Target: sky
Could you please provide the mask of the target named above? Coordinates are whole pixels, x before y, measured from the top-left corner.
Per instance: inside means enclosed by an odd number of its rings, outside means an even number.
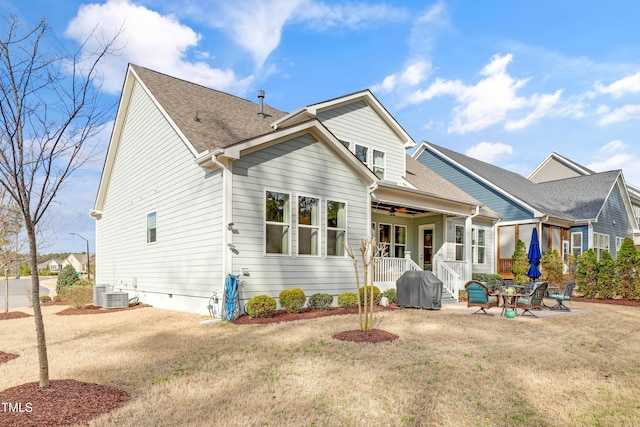
[[[39,0],[0,0],[26,24],[34,24],[44,17],[60,41],[73,51],[93,32],[107,38],[119,31],[117,55],[107,57],[101,64],[103,96],[117,103],[129,62],[258,102],[257,89],[266,90],[265,102],[284,112],[368,88],[417,143],[428,141],[527,176],[552,150],[598,172],[622,168],[626,181],[640,186],[640,2],[615,0],[603,1],[546,0],[528,1],[486,0],[408,1],[224,0],[175,1],[155,0],[111,0],[98,2]],[[87,214],[93,206],[111,130],[107,127],[98,142],[101,149],[91,163],[73,177],[53,207],[48,236],[40,252],[78,252],[86,250],[86,242],[68,233],[75,232],[88,239],[94,251],[95,223]]]

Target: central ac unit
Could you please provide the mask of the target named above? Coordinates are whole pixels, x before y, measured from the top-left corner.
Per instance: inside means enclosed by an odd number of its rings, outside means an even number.
[[[104,292],[102,302],[102,307],[106,309],[119,308],[128,308],[128,293],[124,292]]]
[[[95,306],[102,307],[104,298],[103,295],[110,290],[110,286],[108,285],[95,285],[93,291],[93,303]]]

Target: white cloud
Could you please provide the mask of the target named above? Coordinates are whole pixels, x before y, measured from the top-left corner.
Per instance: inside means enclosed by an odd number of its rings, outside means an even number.
[[[619,98],[628,93],[636,93],[640,92],[640,72],[636,73],[636,74],[622,78],[607,86],[603,85],[599,82],[594,85],[596,90],[600,93],[605,94],[610,94],[615,98]]]
[[[414,87],[424,81],[431,70],[431,65],[425,61],[418,61],[413,63],[408,64],[405,69],[398,73],[387,76],[381,83],[372,86],[372,92],[390,92],[395,90],[400,87]]]
[[[613,140],[611,141],[600,148],[600,151],[606,153],[613,151],[620,151],[625,149],[629,146],[621,140]]]
[[[515,130],[525,128],[537,120],[549,114],[549,113],[559,102],[562,90],[558,90],[553,94],[534,95],[531,99],[531,103],[535,106],[534,111],[530,113],[522,119],[518,120],[510,120],[506,122],[505,127],[506,130]]]
[[[307,22],[312,28],[323,30],[343,27],[356,28],[368,27],[372,22],[386,22],[401,21],[407,19],[409,15],[405,9],[395,7],[385,4],[356,3],[336,4],[329,4],[313,1],[301,1],[301,7],[296,10],[295,20]],[[291,0],[283,0],[283,3],[287,3]]]
[[[137,6],[126,0],[110,0],[103,4],[87,4],[80,7],[76,16],[69,22],[65,35],[81,43],[94,32],[107,40],[111,38],[122,28],[122,32],[117,41],[118,53],[104,58],[100,68],[103,78],[103,90],[112,93],[118,93],[121,89],[126,66],[130,62],[214,88],[243,90],[251,81],[251,76],[242,80],[237,78],[232,70],[214,68],[204,62],[191,62],[186,59],[187,51],[196,47],[202,37],[190,28],[181,24],[174,15],[161,15],[142,6]],[[84,48],[85,56],[90,52],[100,49],[100,40],[94,36]]]
[[[640,119],[640,104],[627,104],[612,111],[607,113],[606,115],[599,120],[599,124],[602,126],[619,122],[634,120]]]
[[[484,77],[474,85],[469,85],[459,80],[448,80],[437,78],[428,88],[418,90],[409,96],[409,102],[414,104],[428,101],[437,96],[450,95],[454,97],[459,104],[453,108],[453,118],[448,128],[449,132],[462,134],[483,129],[487,127],[504,121],[506,130],[520,129],[530,125],[537,120],[550,114],[580,116],[584,113],[574,105],[561,105],[560,100],[563,90],[557,90],[552,94],[543,94],[535,93],[529,97],[519,96],[517,92],[525,86],[529,79],[516,79],[507,72],[507,66],[513,59],[512,53],[504,55],[494,55],[491,61],[479,72]],[[511,113],[519,110],[531,110],[524,118],[517,120],[507,119]]]
[[[476,159],[489,163],[494,164],[500,160],[509,156],[513,153],[513,149],[510,145],[501,143],[481,142],[466,150],[465,154]]]

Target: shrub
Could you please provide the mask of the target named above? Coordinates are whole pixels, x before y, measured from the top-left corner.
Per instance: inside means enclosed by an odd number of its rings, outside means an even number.
[[[601,258],[598,267],[596,277],[595,298],[605,299],[612,298],[615,296],[616,291],[614,283],[615,271],[615,262],[608,250],[604,250],[601,255]]]
[[[306,301],[306,295],[300,288],[284,289],[279,295],[279,300],[281,305],[285,310],[286,312],[291,313],[298,312],[302,307]]]
[[[308,305],[309,309],[316,309],[325,310],[329,308],[333,302],[333,296],[329,294],[323,293],[318,293],[313,295],[309,298]]]
[[[367,289],[367,295],[368,299],[367,303],[371,304],[370,303],[371,299],[371,294],[373,291],[373,303],[376,305],[380,303],[381,296],[381,292],[379,288],[375,286],[368,286]],[[364,293],[365,287],[361,287],[359,291],[360,295],[361,306],[365,304],[364,297]]]
[[[390,288],[382,293],[382,297],[386,297],[389,303],[397,303],[397,292],[395,288]]]
[[[46,295],[42,296],[40,296],[40,302],[42,303],[51,302],[52,300],[50,296]]]
[[[356,307],[358,302],[357,301],[357,294],[353,292],[345,292],[338,295],[338,306],[342,308],[349,308]]]
[[[263,317],[267,317],[272,316],[276,308],[277,304],[275,299],[267,295],[258,295],[249,299],[246,305],[246,310],[250,317],[254,318]]]
[[[560,286],[563,280],[563,261],[557,249],[549,248],[543,256],[541,260],[541,265],[543,270],[545,274],[545,278],[551,285]]]
[[[93,298],[93,288],[90,286],[68,286],[63,288],[61,292],[61,296],[65,302],[69,304],[74,308],[78,309],[82,309],[88,304],[92,302]]]
[[[636,272],[635,262],[638,257],[638,252],[634,245],[633,240],[629,238],[625,238],[622,243],[617,253],[616,264],[616,283],[617,293],[621,298],[626,299],[630,298],[634,285],[634,277],[637,273]]]
[[[52,274],[49,268],[43,268],[39,270],[38,271],[38,275],[41,276],[50,276]]]
[[[53,297],[53,301],[54,303],[59,302],[63,302],[63,300],[61,296],[60,295],[56,295]]]
[[[579,255],[577,259],[576,278],[578,292],[582,294],[586,298],[590,298],[594,297],[596,293],[597,277],[598,265],[597,256],[593,249],[589,249],[589,250]]]
[[[497,291],[501,289],[504,285],[504,280],[502,276],[498,274],[478,273],[472,273],[472,280],[480,281],[487,284],[488,289],[491,291]]]
[[[512,257],[513,262],[511,271],[514,276],[514,280],[516,284],[521,285],[529,281],[529,279],[526,275],[530,266],[526,251],[526,245],[522,240],[518,240]]]
[[[78,274],[75,269],[72,265],[66,265],[59,274],[57,280],[56,292],[60,295],[63,288],[72,285],[79,280]]]

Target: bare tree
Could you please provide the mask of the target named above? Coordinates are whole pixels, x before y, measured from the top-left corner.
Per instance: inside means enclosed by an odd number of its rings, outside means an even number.
[[[4,272],[5,278],[5,306],[4,311],[8,313],[9,301],[9,267],[12,262],[16,264],[16,274],[17,270],[18,254],[22,247],[23,240],[20,239],[20,232],[22,229],[22,221],[21,214],[14,201],[7,197],[7,192],[0,186],[0,270]]]
[[[113,114],[114,105],[105,105],[100,98],[100,86],[96,84],[98,63],[107,55],[113,52],[113,45],[118,35],[100,44],[100,48],[93,52],[85,52],[86,42],[74,53],[67,53],[56,40],[45,20],[32,27],[25,28],[14,15],[4,18],[5,28],[0,40],[0,184],[16,204],[22,215],[30,253],[29,265],[32,272],[32,293],[39,359],[39,387],[49,387],[49,378],[46,339],[39,297],[39,279],[37,273],[37,228],[66,180],[90,158],[89,146],[100,129]]]

